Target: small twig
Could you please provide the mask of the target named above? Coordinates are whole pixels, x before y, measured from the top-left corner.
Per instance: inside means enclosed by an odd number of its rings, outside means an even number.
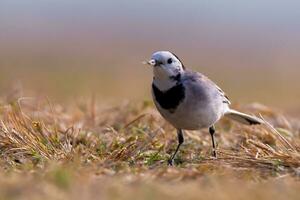
[[[288,140],[277,131],[273,126],[262,117],[262,115],[260,115],[261,119],[265,122],[265,124],[269,129],[270,127],[270,130],[278,136],[279,136],[279,139],[280,137],[282,143],[287,145],[290,149],[288,150],[292,150],[296,152],[296,150],[293,146],[293,145],[290,144]]]
[[[129,126],[133,124],[137,121],[141,119],[147,115],[151,115],[148,113],[144,113],[146,114],[143,114],[139,116],[130,122],[126,124],[123,128],[125,129],[129,127]]]

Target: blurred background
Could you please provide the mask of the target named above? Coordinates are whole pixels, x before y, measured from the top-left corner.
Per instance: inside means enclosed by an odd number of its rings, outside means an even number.
[[[0,0],[0,95],[5,95],[9,92],[14,92],[16,88],[22,88],[24,97],[36,92],[60,101],[96,95],[100,100],[111,99],[117,100],[128,99],[141,100],[150,98],[151,69],[141,64],[143,60],[148,59],[155,50],[169,50],[177,54],[188,68],[202,72],[218,83],[234,102],[242,103],[259,102],[266,105],[282,108],[300,109],[300,72],[300,2],[289,0],[284,1],[270,0],[261,1],[257,0],[249,1],[222,0],[216,1],[207,0],[197,1],[167,0],[163,1],[151,0],[96,1],[60,0],[22,1],[18,0]]]

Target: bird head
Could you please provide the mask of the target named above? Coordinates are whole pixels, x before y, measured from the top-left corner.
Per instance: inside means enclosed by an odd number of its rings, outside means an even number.
[[[153,53],[150,60],[146,62],[145,63],[153,67],[154,78],[163,80],[164,79],[168,79],[176,77],[177,75],[182,73],[185,69],[183,65],[179,59],[176,55],[168,51],[158,51],[154,53]]]

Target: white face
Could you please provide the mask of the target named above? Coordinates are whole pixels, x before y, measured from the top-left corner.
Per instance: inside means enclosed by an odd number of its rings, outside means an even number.
[[[170,52],[166,51],[158,51],[153,54],[150,61],[149,60],[149,64],[153,66],[153,71],[155,79],[159,79],[162,80],[166,79],[170,79],[170,77],[174,77],[185,70],[182,64],[176,56]]]

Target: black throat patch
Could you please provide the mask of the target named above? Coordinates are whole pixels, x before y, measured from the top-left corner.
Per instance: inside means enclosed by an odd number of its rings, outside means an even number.
[[[178,83],[173,87],[166,91],[163,91],[159,90],[153,83],[152,86],[153,92],[155,99],[163,109],[169,110],[170,112],[174,112],[174,111],[180,103],[184,100],[185,96],[185,90],[183,85],[181,84],[183,83]]]

